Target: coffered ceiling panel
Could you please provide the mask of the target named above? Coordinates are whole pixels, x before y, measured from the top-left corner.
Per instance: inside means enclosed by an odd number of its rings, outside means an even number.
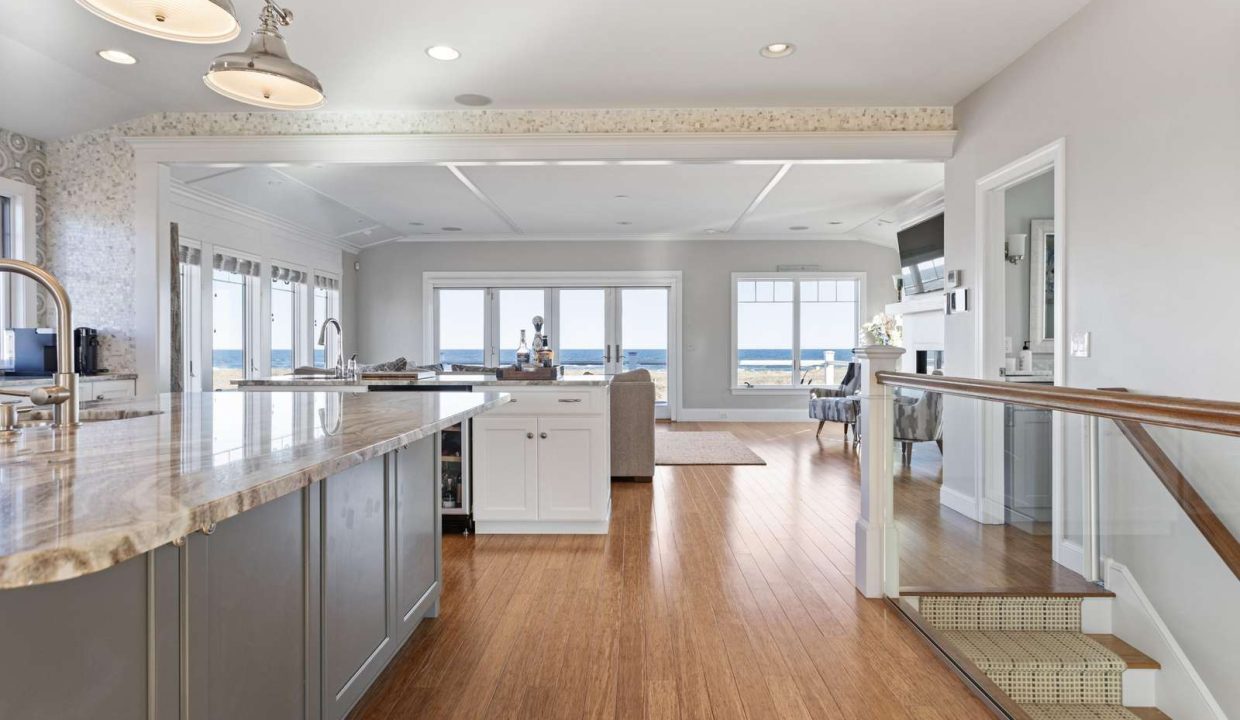
[[[490,234],[511,232],[509,225],[481,200],[446,167],[412,165],[390,166],[326,165],[283,168],[282,172],[309,187],[334,199],[403,235],[435,235]]]
[[[815,235],[848,233],[878,218],[885,211],[943,181],[943,165],[939,163],[874,163],[858,164],[798,165],[793,167],[756,209],[736,229],[742,233],[775,233],[804,232]]]
[[[735,222],[780,168],[776,165],[686,164],[660,165],[616,165],[594,166],[565,165],[464,167],[460,169],[525,232],[530,234],[615,233],[626,234],[701,233],[711,229],[725,231]]]

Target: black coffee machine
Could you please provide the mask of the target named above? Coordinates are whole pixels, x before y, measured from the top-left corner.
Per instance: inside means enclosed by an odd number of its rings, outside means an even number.
[[[98,332],[95,328],[81,327],[74,330],[74,340],[76,364],[76,370],[81,375],[95,375],[101,371],[98,365],[99,355],[99,343]]]

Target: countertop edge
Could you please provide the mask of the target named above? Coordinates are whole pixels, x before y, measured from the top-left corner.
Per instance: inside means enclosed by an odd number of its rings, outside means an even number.
[[[82,536],[91,540],[83,548],[59,547],[14,553],[0,558],[0,590],[37,586],[73,579],[105,570],[174,542],[193,533],[293,493],[331,476],[429,436],[443,429],[509,402],[511,396],[502,396],[352,452],[317,462],[247,488],[229,497],[180,511],[178,517],[161,525],[136,523],[119,529]]]

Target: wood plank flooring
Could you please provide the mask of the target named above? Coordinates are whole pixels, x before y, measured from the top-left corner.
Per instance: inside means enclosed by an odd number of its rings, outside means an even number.
[[[612,525],[607,536],[445,536],[442,616],[423,623],[351,716],[358,719],[403,718],[821,718],[935,720],[992,717],[886,602],[862,598],[853,588],[853,542],[859,498],[856,452],[828,430],[816,441],[813,423],[763,424],[661,424],[659,432],[706,429],[731,431],[768,462],[766,466],[659,467],[653,484],[614,483]],[[918,449],[901,504],[901,523],[909,523],[905,541],[945,542],[966,553],[979,547],[953,522],[936,532],[945,520],[937,500],[935,460]],[[910,554],[903,566],[919,583],[931,577]],[[1032,556],[1016,565],[1024,582],[1036,576]],[[981,560],[987,578],[1001,576],[1006,563]],[[925,562],[948,556],[946,548],[930,548],[917,555]],[[963,581],[975,567],[966,561],[949,567]],[[1038,542],[1021,543],[1022,552],[1033,552]]]

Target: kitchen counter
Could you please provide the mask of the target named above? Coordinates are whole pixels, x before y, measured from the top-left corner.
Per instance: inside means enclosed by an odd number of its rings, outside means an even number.
[[[65,580],[106,569],[386,453],[509,401],[502,393],[458,393],[376,394],[291,392],[287,393],[192,393],[96,404],[83,415],[119,412],[131,418],[87,423],[68,432],[29,428],[0,446],[0,589]]]
[[[0,387],[11,386],[33,386],[51,384],[53,378],[51,374],[43,376],[13,376],[0,374]],[[79,382],[97,382],[119,380],[132,381],[137,379],[137,375],[132,373],[107,373],[95,375],[79,375]]]
[[[446,374],[423,380],[409,379],[361,378],[353,380],[292,375],[257,379],[235,380],[231,383],[240,388],[319,387],[329,386],[334,387],[372,388],[377,387],[404,387],[452,389],[466,387],[516,387],[549,386],[584,387],[609,385],[611,379],[610,375],[583,375],[567,376],[554,380],[500,380],[491,375],[475,374]]]

